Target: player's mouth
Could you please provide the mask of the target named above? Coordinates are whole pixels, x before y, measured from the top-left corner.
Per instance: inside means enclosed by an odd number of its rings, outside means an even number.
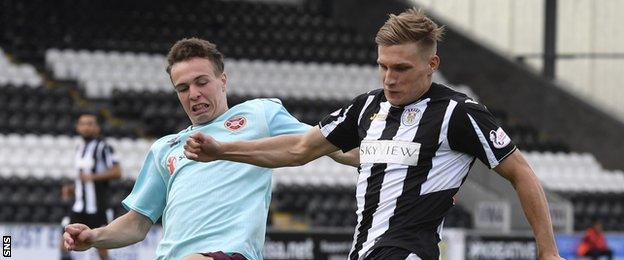
[[[394,95],[392,96],[396,95],[399,95],[400,93],[399,91],[386,89],[386,91],[385,89],[387,95]]]
[[[193,114],[198,115],[203,113],[208,112],[210,106],[208,105],[210,104],[203,103],[199,103],[201,104],[196,104],[191,107]]]

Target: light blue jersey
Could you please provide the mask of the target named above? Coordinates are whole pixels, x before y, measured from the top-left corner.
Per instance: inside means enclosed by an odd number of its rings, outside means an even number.
[[[132,192],[121,204],[129,210],[134,210],[146,216],[154,223],[162,214],[163,230],[163,238],[157,249],[157,259],[180,259],[187,255],[195,253],[221,251],[228,253],[240,253],[248,259],[262,259],[262,250],[265,236],[267,217],[271,193],[271,170],[251,165],[221,160],[207,163],[197,162],[185,158],[183,146],[190,134],[198,131],[211,136],[220,141],[228,142],[240,140],[250,140],[285,134],[303,133],[311,127],[293,118],[277,100],[257,99],[234,106],[225,113],[207,124],[190,127],[177,134],[165,136],[154,143],[146,157]]]

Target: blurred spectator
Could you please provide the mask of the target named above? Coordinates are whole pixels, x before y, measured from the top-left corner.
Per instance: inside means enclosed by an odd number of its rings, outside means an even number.
[[[592,221],[592,226],[587,229],[585,235],[582,240],[577,249],[577,256],[583,256],[588,257],[591,259],[597,259],[602,256],[606,256],[608,260],[612,259],[613,251],[607,246],[606,240],[604,236],[602,223],[597,219]]]

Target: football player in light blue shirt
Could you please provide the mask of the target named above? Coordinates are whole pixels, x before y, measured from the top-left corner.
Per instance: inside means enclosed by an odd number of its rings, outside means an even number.
[[[65,227],[64,244],[69,250],[83,251],[91,247],[104,248],[118,248],[141,241],[158,218],[162,216],[163,236],[156,253],[158,259],[210,259],[218,256],[233,259],[261,259],[271,192],[271,170],[247,164],[225,161],[202,163],[187,159],[184,155],[184,145],[189,135],[197,132],[208,133],[222,141],[249,140],[278,135],[304,133],[311,127],[298,121],[287,112],[278,100],[268,99],[254,99],[228,109],[226,94],[227,77],[224,71],[223,58],[214,45],[204,40],[194,38],[181,40],[173,46],[168,56],[169,66],[167,70],[182,105],[193,125],[178,133],[161,138],[153,144],[145,159],[132,192],[121,204],[130,211],[103,228],[91,229],[82,224],[72,224]],[[357,152],[345,154],[339,153],[331,157],[337,161],[351,165],[358,165]]]

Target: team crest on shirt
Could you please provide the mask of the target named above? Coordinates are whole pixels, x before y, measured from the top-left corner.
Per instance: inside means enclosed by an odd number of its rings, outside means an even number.
[[[409,108],[411,109],[406,109],[403,113],[401,119],[402,124],[407,126],[411,126],[415,124],[418,120],[421,115],[421,111],[417,108]]]
[[[175,164],[177,160],[176,156],[174,155],[170,155],[167,159],[166,167],[168,170],[170,175],[172,175],[175,170]]]
[[[500,127],[495,131],[496,130],[491,130],[489,134],[490,141],[492,142],[494,147],[498,149],[500,149],[507,146],[511,141],[511,140],[501,127]]]
[[[244,116],[236,115],[238,116],[234,116],[226,120],[224,123],[225,128],[233,132],[237,131],[244,127],[246,124],[248,120]]]

